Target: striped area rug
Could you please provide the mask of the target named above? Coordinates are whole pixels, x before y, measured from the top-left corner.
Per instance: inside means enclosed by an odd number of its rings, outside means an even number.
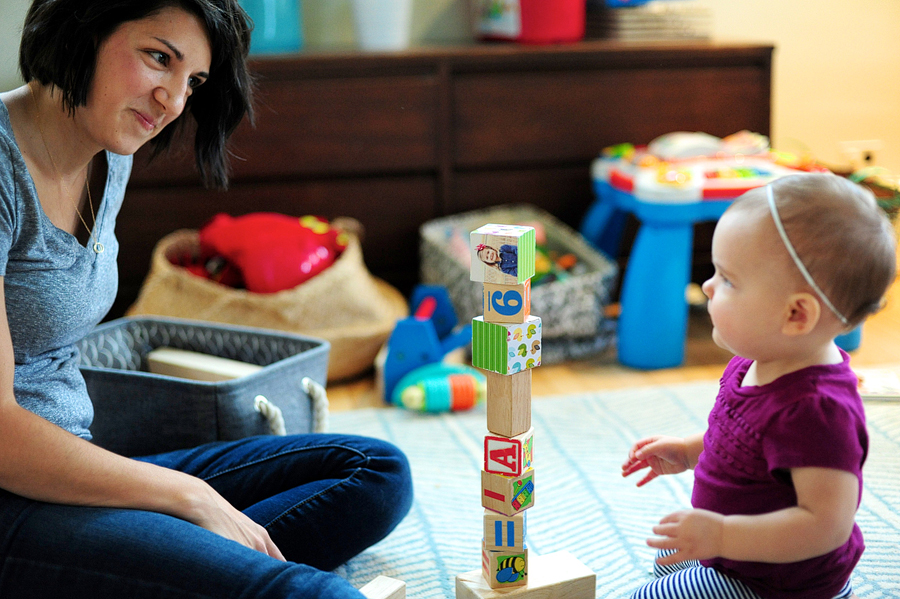
[[[623,480],[619,469],[631,444],[640,437],[658,433],[685,435],[702,430],[716,394],[715,381],[536,399],[532,404],[535,441],[536,503],[527,513],[528,550],[543,554],[566,549],[597,574],[597,598],[624,598],[650,577],[653,551],[644,544],[652,526],[665,514],[690,505],[692,473],[663,477],[640,489],[635,488],[636,476]],[[406,581],[408,598],[454,598],[456,574],[479,569],[483,514],[479,498],[486,415],[482,406],[470,412],[435,415],[413,413],[397,409],[372,409],[331,414],[330,431],[365,435],[389,440],[403,449],[411,461],[416,499],[410,513],[390,536],[337,570],[358,587],[382,574]],[[862,599],[897,599],[900,592],[900,403],[868,402],[867,409],[871,446],[865,473],[864,496],[857,520],[866,537],[867,549],[853,579],[855,592]]]

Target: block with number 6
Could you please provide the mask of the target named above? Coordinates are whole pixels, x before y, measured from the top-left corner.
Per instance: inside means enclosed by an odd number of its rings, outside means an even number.
[[[484,283],[483,300],[483,306],[484,320],[488,322],[501,323],[524,323],[530,314],[530,301],[531,281],[529,280],[522,284],[516,285],[503,285],[488,283]]]

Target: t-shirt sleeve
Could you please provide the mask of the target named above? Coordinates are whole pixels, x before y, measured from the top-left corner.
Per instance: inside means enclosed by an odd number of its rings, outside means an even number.
[[[6,271],[9,254],[13,243],[15,232],[15,220],[17,200],[17,194],[14,164],[8,144],[4,139],[0,138],[0,276],[6,276]]]
[[[771,422],[763,440],[763,451],[770,470],[810,467],[832,468],[847,471],[859,475],[869,446],[864,419],[850,404],[831,397],[815,395],[802,398],[788,406]]]

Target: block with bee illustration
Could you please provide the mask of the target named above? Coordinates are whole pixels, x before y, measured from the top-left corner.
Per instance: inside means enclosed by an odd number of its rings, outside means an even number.
[[[534,478],[534,468],[525,471],[522,475],[515,477],[505,476],[482,471],[482,506],[493,511],[509,516],[519,513],[533,506],[535,489]]]
[[[507,285],[518,285],[530,279],[535,273],[536,235],[534,227],[502,224],[487,224],[470,233],[470,244],[471,258],[470,279],[474,281]]]
[[[524,323],[530,314],[530,307],[531,279],[521,284],[515,285],[504,285],[488,283],[483,284],[483,304],[484,320],[488,322],[501,323]]]
[[[483,316],[473,318],[473,326],[472,363],[475,367],[505,375],[509,375],[539,366],[541,361],[541,318],[534,316],[529,316],[524,323],[496,323],[486,322]]]
[[[532,467],[533,455],[534,429],[530,428],[529,430],[513,437],[509,437],[494,435],[488,435],[484,437],[484,471],[491,473],[509,476],[519,476],[526,470]]]
[[[493,551],[487,548],[483,542],[482,549],[482,571],[485,580],[491,588],[496,589],[523,586],[528,583],[528,552],[527,547],[520,551]]]

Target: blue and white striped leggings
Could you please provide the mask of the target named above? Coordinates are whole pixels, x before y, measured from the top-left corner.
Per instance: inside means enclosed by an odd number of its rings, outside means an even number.
[[[661,566],[654,562],[654,571],[655,579],[639,588],[631,595],[631,599],[762,599],[744,583],[721,574],[712,568],[703,567],[698,561],[689,561],[670,566]],[[834,599],[848,599],[852,594],[852,588],[849,581]],[[660,557],[672,552],[664,550],[659,552]]]

